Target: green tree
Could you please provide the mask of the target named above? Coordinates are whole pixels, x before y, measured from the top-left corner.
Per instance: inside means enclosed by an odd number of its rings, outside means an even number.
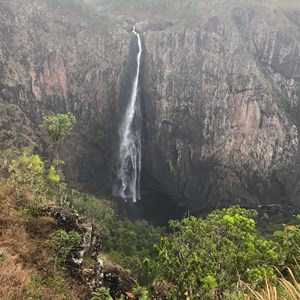
[[[50,142],[54,144],[56,146],[61,139],[68,133],[72,130],[76,121],[76,120],[75,116],[70,113],[66,113],[68,114],[57,114],[52,116],[48,116],[44,117],[43,123],[43,127],[46,128]]]
[[[175,230],[172,236],[161,238],[161,244],[157,248],[159,255],[160,270],[162,271],[162,277],[172,284],[171,295],[176,298],[176,295],[187,296],[191,299],[212,299],[217,295],[221,294],[237,283],[240,279],[254,285],[259,285],[263,283],[265,275],[272,277],[274,273],[272,266],[280,261],[280,257],[276,251],[278,246],[273,242],[259,236],[254,219],[257,215],[256,211],[243,209],[237,206],[226,209],[213,211],[206,219],[191,217],[178,221],[171,221],[169,226]]]
[[[64,162],[58,159],[58,152],[57,148],[60,141],[63,137],[73,129],[76,122],[75,116],[70,113],[65,114],[57,114],[52,116],[48,116],[44,117],[43,123],[43,127],[46,129],[48,138],[53,147],[54,158],[51,165],[49,169],[48,178],[50,182],[54,185],[58,186],[59,192],[61,196],[58,200],[62,206],[68,203],[65,201],[66,195],[66,185],[61,181],[64,177],[61,168],[61,166]]]
[[[48,191],[47,183],[44,177],[45,167],[44,169],[44,164],[39,155],[34,155],[28,150],[24,150],[23,154],[19,155],[12,160],[8,168],[10,182],[16,193],[17,200],[24,194],[24,193],[28,191],[33,193],[36,203],[43,204],[46,200],[46,195]]]

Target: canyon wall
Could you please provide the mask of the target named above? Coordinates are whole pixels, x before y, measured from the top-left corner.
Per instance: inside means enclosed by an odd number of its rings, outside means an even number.
[[[162,30],[146,30],[154,27],[145,21],[136,27],[144,32],[145,52],[144,96],[145,102],[145,126],[143,158],[146,183],[150,183],[149,188],[160,188],[167,193],[194,207],[225,205],[236,203],[253,206],[262,203],[299,203],[299,167],[298,142],[300,79],[300,40],[299,29],[300,11],[282,10],[266,10],[251,8],[236,8],[228,13],[218,17],[212,17],[201,20],[195,26],[169,26]]]
[[[261,203],[287,203],[299,205],[299,158],[298,140],[300,84],[300,10],[275,10],[251,8],[235,8],[219,16],[202,18],[193,25],[185,25],[178,21],[145,20],[141,17],[136,19],[123,16],[114,19],[107,17],[101,23],[76,11],[71,12],[62,7],[49,6],[50,1],[10,1],[0,0],[1,7],[0,16],[0,149],[30,145],[42,150],[45,138],[39,127],[43,116],[53,112],[73,112],[79,120],[75,131],[64,140],[60,147],[60,155],[66,162],[66,175],[69,180],[112,184],[114,158],[118,149],[118,129],[128,96],[136,48],[136,44],[130,33],[131,26],[135,21],[143,42],[141,89],[144,122],[143,135],[142,184],[144,191],[157,191],[170,196],[183,205],[195,209],[238,203],[248,206],[255,206]]]
[[[35,147],[41,151],[45,148],[45,134],[40,128],[43,116],[55,113],[64,113],[70,110],[77,118],[78,122],[73,134],[67,137],[59,147],[61,157],[66,163],[65,171],[69,180],[78,180],[110,183],[111,175],[109,171],[114,146],[118,143],[118,127],[120,112],[122,106],[124,86],[128,79],[128,62],[130,43],[130,34],[112,22],[108,19],[102,22],[81,15],[79,11],[67,9],[63,6],[52,6],[50,1],[9,1],[1,0],[0,23],[0,86],[1,123],[0,145],[2,150],[14,146],[20,147],[27,146]]]

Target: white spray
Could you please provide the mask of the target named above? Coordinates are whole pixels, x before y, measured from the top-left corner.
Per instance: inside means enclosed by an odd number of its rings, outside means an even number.
[[[128,105],[126,109],[125,116],[120,128],[120,138],[119,161],[117,173],[118,180],[116,189],[117,189],[116,193],[125,200],[131,200],[135,202],[140,199],[140,184],[141,162],[141,130],[139,125],[140,111],[140,104],[138,100],[140,65],[142,50],[141,40],[139,35],[135,30],[135,25],[132,32],[136,35],[138,42],[138,52],[136,61],[137,65],[130,98]]]

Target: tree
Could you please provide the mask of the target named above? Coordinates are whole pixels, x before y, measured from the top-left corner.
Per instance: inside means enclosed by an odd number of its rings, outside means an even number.
[[[8,168],[10,181],[15,190],[17,199],[22,198],[24,194],[28,191],[32,192],[34,196],[36,203],[43,204],[46,200],[46,194],[48,190],[46,181],[44,177],[45,170],[44,163],[41,159],[39,155],[33,155],[30,150],[26,149],[21,155],[19,155],[12,160]]]
[[[57,114],[52,116],[48,116],[44,117],[43,123],[43,127],[46,129],[48,137],[50,142],[54,148],[54,155],[55,159],[54,159],[50,168],[49,179],[52,180],[53,178],[53,182],[58,182],[59,180],[57,176],[62,175],[59,167],[63,162],[58,160],[57,146],[61,139],[74,128],[74,123],[75,125],[76,120],[75,116],[70,113],[65,114]],[[57,170],[60,174],[56,174]]]
[[[59,203],[62,205],[68,205],[67,196],[67,188],[65,183],[61,182],[64,177],[61,168],[61,166],[64,162],[58,159],[58,153],[57,148],[60,141],[63,137],[73,129],[75,124],[76,120],[75,116],[70,113],[66,114],[57,114],[52,116],[48,116],[44,117],[43,123],[43,127],[46,129],[48,137],[50,142],[54,148],[54,158],[49,169],[48,179],[52,184],[57,185],[58,183],[59,192],[60,196]]]
[[[51,142],[55,145],[57,145],[60,140],[69,132],[73,129],[76,120],[75,116],[70,113],[66,113],[68,114],[57,114],[52,116],[48,116],[44,117],[43,123],[43,127],[46,128],[50,141]]]
[[[191,217],[178,221],[171,221],[170,225],[174,230],[172,236],[161,238],[161,244],[158,248],[160,268],[163,272],[163,278],[173,285],[173,295],[187,296],[191,299],[211,299],[223,293],[241,280],[254,285],[262,284],[266,275],[273,276],[274,272],[272,266],[280,261],[280,256],[277,252],[277,244],[261,237],[257,232],[254,218],[258,214],[253,210],[248,210],[236,206],[226,209],[213,211],[206,219]]]

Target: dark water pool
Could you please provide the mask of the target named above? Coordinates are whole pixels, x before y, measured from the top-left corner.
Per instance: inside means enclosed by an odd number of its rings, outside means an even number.
[[[151,224],[157,226],[167,226],[169,219],[180,219],[184,217],[185,213],[185,208],[181,207],[170,197],[162,193],[149,191],[143,191],[141,197],[142,199],[134,203],[126,203],[125,208],[129,218],[133,220],[138,219],[142,219],[146,220]]]

